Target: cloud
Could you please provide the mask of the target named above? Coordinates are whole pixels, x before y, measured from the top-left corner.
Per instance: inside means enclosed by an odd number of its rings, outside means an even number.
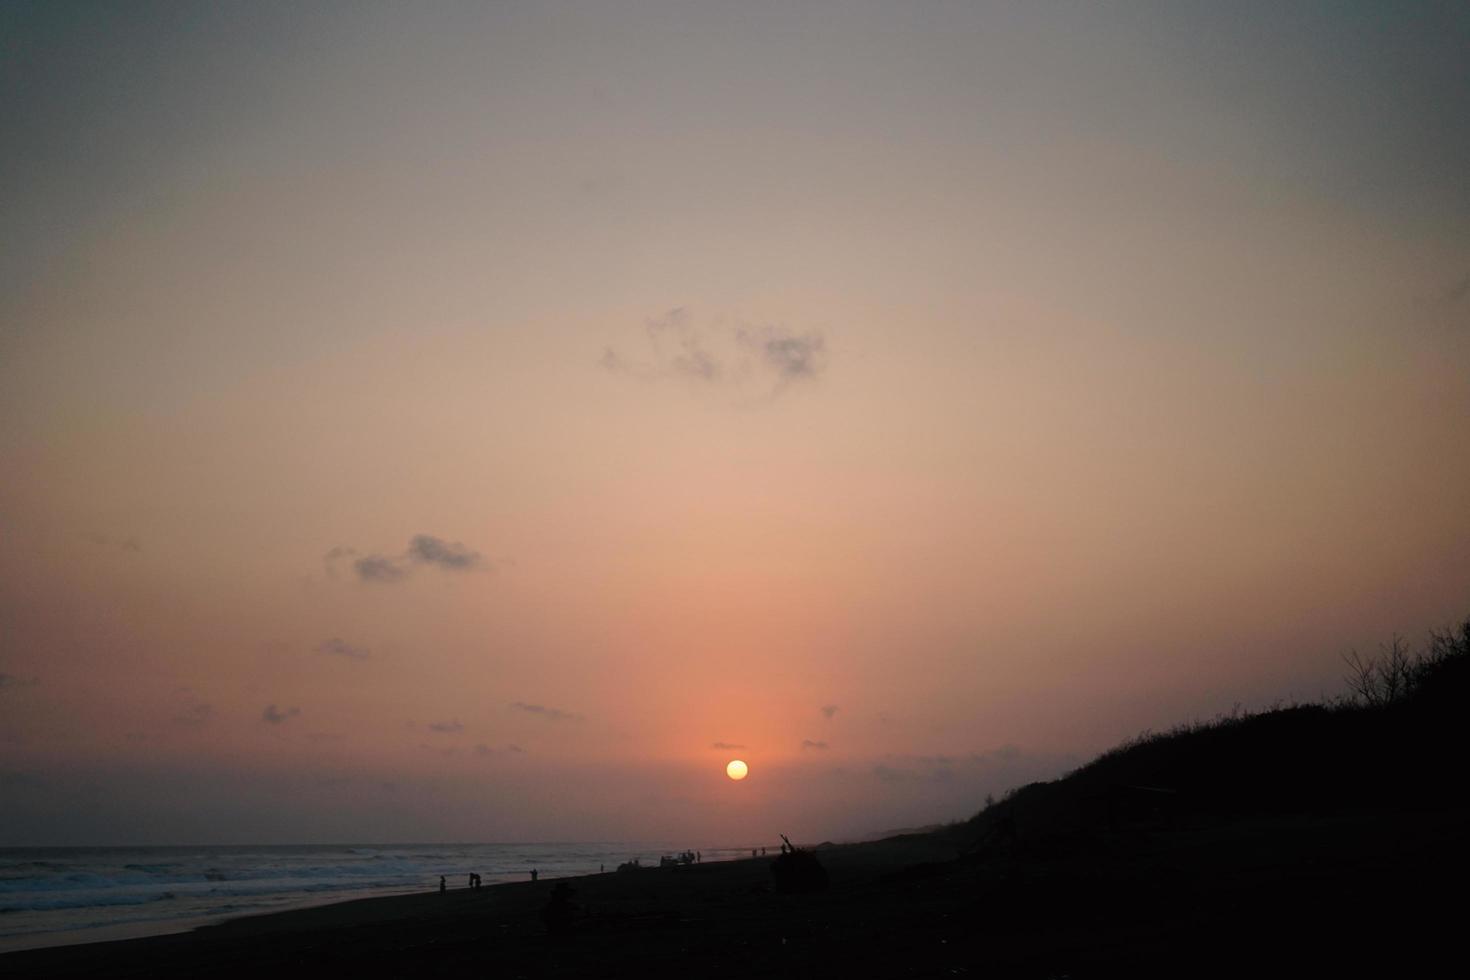
[[[214,710],[211,704],[199,700],[190,692],[183,690],[180,694],[182,700],[172,719],[174,724],[188,728],[199,728],[207,724],[213,716]]]
[[[744,744],[721,742],[718,741],[711,744],[711,748],[718,750],[741,750],[745,748]]]
[[[835,704],[829,704],[823,706],[820,710],[823,715],[829,720],[831,720],[839,710],[839,706]]]
[[[413,537],[409,545],[407,557],[419,563],[434,565],[447,570],[455,571],[472,569],[483,565],[482,555],[467,548],[459,542],[450,543],[431,535],[420,534]]]
[[[439,733],[454,734],[461,733],[465,727],[455,719],[451,721],[430,723],[427,727],[430,731]]]
[[[826,343],[822,334],[814,331],[798,333],[782,325],[753,325],[727,322],[719,316],[710,325],[700,325],[686,307],[677,307],[645,322],[644,355],[630,357],[613,347],[605,347],[597,362],[606,371],[650,381],[678,378],[697,384],[774,396],[793,383],[816,378],[826,367]]]
[[[390,583],[400,581],[409,574],[401,559],[374,554],[356,559],[352,564],[360,581],[378,583]]]
[[[582,717],[577,714],[538,704],[532,704],[518,701],[510,704],[511,708],[527,713],[537,715],[551,721],[577,720]]]
[[[0,692],[34,686],[40,683],[37,677],[24,678],[8,673],[0,673]]]
[[[815,750],[825,750],[829,748],[827,741],[805,739],[801,742],[801,747],[804,751],[808,749]]]
[[[143,549],[140,540],[135,536],[129,536],[117,542],[117,546],[120,550],[133,553],[140,553]],[[112,539],[109,535],[99,532],[90,532],[86,534],[87,540],[98,547],[107,547],[111,545]]]
[[[1444,295],[1444,302],[1448,305],[1453,306],[1458,304],[1470,295],[1470,273],[1467,273],[1448,288]]]
[[[769,326],[756,329],[742,328],[737,332],[737,338],[741,344],[755,352],[766,369],[774,373],[780,385],[815,376],[824,368],[825,342],[821,335],[814,332],[798,335],[782,327]]]
[[[302,713],[298,707],[292,707],[281,710],[273,702],[262,711],[262,720],[273,725],[278,725],[294,717],[298,716]]]
[[[371,654],[370,650],[364,647],[355,646],[337,636],[322,642],[315,648],[317,652],[339,656],[354,660],[367,660]]]
[[[487,757],[494,754],[495,750],[488,746],[482,743],[477,743],[474,747],[474,751],[477,756],[483,757]]]
[[[526,751],[517,744],[511,743],[507,745],[507,751],[514,753],[522,754]]]
[[[488,567],[488,562],[480,553],[459,542],[451,542],[430,534],[417,534],[411,538],[405,551],[401,554],[363,553],[349,546],[336,546],[325,553],[323,560],[329,577],[336,578],[338,562],[350,560],[352,569],[360,581],[379,584],[388,584],[401,581],[408,577],[415,566],[428,566],[451,572],[458,572]]]

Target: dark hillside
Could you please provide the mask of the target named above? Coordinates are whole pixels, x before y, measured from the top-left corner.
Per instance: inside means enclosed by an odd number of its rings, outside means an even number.
[[[1182,726],[1166,733],[1145,735],[1108,752],[1060,780],[1022,787],[952,832],[975,847],[1003,840],[1039,840],[1060,835],[1152,828],[1183,828],[1206,822],[1264,816],[1434,809],[1462,806],[1464,798],[1461,757],[1470,700],[1470,624],[1453,633],[1433,634],[1428,650],[1416,662],[1408,659],[1397,642],[1379,658],[1357,666],[1369,671],[1364,690],[1330,704],[1299,705]]]

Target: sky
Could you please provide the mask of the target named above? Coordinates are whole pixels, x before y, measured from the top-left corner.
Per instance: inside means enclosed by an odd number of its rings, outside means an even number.
[[[701,844],[838,839],[968,817],[990,793],[1058,775],[1141,730],[1343,692],[1341,654],[1459,622],[1470,599],[1470,11],[1455,3],[693,3],[8,3],[0,8],[0,809],[0,845],[374,841],[681,840]],[[751,765],[740,784],[723,774],[737,756]]]

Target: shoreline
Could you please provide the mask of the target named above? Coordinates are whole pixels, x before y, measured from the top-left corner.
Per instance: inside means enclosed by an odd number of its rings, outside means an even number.
[[[1373,904],[1388,895],[1429,895],[1431,887],[1464,879],[1463,810],[1350,810],[1200,819],[1177,827],[1043,837],[1012,846],[978,847],[958,834],[943,832],[813,849],[830,876],[830,888],[817,894],[782,894],[773,886],[772,856],[458,889],[371,897],[235,918],[170,935],[0,953],[0,974],[37,978],[83,976],[135,978],[443,975],[491,972],[509,977],[990,976],[1219,976],[1268,973],[1405,975],[1451,950],[1459,926],[1454,904],[1384,908]],[[1416,945],[1364,949],[1345,940],[1343,928],[1367,907],[1380,909],[1379,925],[1416,937]],[[544,914],[562,887],[564,919]]]

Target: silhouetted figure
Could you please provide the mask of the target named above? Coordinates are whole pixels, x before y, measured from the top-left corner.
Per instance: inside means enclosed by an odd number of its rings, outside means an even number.
[[[447,884],[445,876],[441,876],[440,880],[439,889],[441,895],[447,891]]]
[[[538,879],[538,870],[533,868],[530,872],[530,875],[532,882],[536,882]]]
[[[702,863],[702,851],[695,851],[696,859],[696,863]]]
[[[767,848],[763,846],[760,850],[761,856],[766,856],[767,852]]]
[[[757,850],[753,848],[752,851],[752,856],[753,858],[757,857]]]
[[[605,873],[605,865],[600,863],[599,868],[599,872],[600,874]]]

